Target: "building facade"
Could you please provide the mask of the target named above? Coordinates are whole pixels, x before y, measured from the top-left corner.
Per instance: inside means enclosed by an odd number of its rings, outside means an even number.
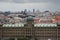
[[[57,25],[53,24],[55,25],[51,24],[52,25],[49,24],[45,25],[47,24],[41,25],[43,24],[39,24],[35,26],[34,23],[34,22],[33,18],[29,19],[31,18],[27,19],[27,23],[23,25],[25,26],[21,27],[11,27],[13,26],[5,27],[7,26],[3,27],[1,24],[0,29],[0,40],[60,40],[60,26],[56,24]]]

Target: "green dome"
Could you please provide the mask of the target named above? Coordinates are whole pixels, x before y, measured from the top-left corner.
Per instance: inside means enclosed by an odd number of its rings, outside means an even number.
[[[33,21],[33,17],[32,16],[28,16],[30,17],[27,17],[27,21]]]

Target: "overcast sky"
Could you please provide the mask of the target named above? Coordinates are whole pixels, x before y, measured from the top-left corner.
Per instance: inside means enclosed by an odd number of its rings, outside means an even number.
[[[60,11],[60,0],[0,0],[0,11],[18,11],[26,9],[30,10],[35,9],[39,9],[41,11],[49,10],[52,11]]]

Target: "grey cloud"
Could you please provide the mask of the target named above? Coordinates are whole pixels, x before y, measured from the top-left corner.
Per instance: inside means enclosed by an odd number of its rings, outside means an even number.
[[[0,0],[0,2],[13,2],[13,0]]]
[[[56,5],[59,5],[60,4],[60,0],[0,0],[0,2],[8,2],[19,3],[52,3]]]
[[[12,0],[16,3],[23,3],[24,0]]]
[[[36,2],[49,2],[56,3],[60,3],[60,0],[13,0],[14,2],[19,3],[24,3],[28,2],[30,3],[33,2],[31,3]]]
[[[0,1],[4,1],[5,0],[0,0]]]
[[[60,3],[60,0],[12,0],[13,2],[18,3],[26,3],[37,2],[49,2],[56,3]],[[11,0],[0,0],[1,1],[5,1],[6,2]]]

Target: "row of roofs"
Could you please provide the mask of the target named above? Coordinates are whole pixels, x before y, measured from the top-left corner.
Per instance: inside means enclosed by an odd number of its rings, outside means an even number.
[[[39,10],[35,11],[36,10],[30,11],[28,11],[24,10],[26,11],[17,12],[13,12],[7,11],[9,12],[0,12],[0,22],[9,23],[16,23],[20,22],[18,23],[23,22],[23,23],[26,22],[26,18],[28,17],[28,19],[30,15],[31,16],[36,19],[33,20],[37,20],[36,21],[41,23],[41,19],[44,24],[45,21],[45,24],[47,20],[47,22],[51,22],[52,19],[54,22],[60,22],[60,12],[51,12],[47,11],[41,12]]]

